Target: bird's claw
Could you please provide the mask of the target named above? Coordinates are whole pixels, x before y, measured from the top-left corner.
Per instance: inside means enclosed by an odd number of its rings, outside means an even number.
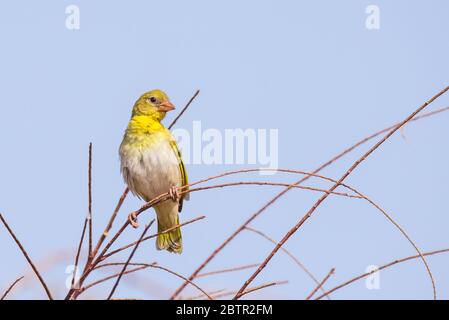
[[[128,217],[128,219],[130,223],[133,228],[138,228],[139,226],[138,222],[137,221],[137,217],[136,212],[132,212]]]
[[[174,186],[170,188],[168,194],[169,192],[169,195],[172,200],[176,202],[178,201],[180,197],[178,189],[178,187]]]

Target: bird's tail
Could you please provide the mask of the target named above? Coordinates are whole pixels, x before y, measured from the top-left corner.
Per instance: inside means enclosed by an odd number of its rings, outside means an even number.
[[[167,251],[180,254],[183,248],[182,245],[182,239],[180,227],[178,227],[168,232],[161,234],[157,236],[156,245],[157,250],[167,250]],[[166,216],[163,217],[159,214],[161,210],[155,209],[158,214],[158,233],[162,232],[175,226],[179,224],[179,217],[176,211],[176,218],[168,220]]]

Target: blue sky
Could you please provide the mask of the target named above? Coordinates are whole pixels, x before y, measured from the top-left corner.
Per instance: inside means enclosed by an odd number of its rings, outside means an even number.
[[[403,119],[448,84],[448,2],[434,1],[183,1],[136,1],[129,3],[114,1],[13,1],[0,5],[0,86],[0,140],[1,156],[0,209],[40,267],[58,297],[64,297],[67,265],[72,264],[87,206],[87,145],[93,141],[93,208],[95,235],[99,235],[125,186],[119,173],[118,148],[135,99],[146,90],[163,88],[179,108],[200,88],[201,93],[176,126],[191,132],[194,121],[200,121],[204,129],[278,129],[279,167],[310,171],[362,137]],[[444,113],[409,125],[366,160],[346,181],[382,205],[425,251],[449,247],[447,204],[449,114]],[[386,219],[363,201],[330,197],[285,245],[321,280],[333,266],[337,271],[327,284],[328,289],[364,271],[368,265],[378,265],[415,253],[412,247]],[[183,221],[205,214],[207,218],[183,229],[184,252],[180,257],[155,250],[152,241],[141,246],[134,261],[157,262],[187,276],[238,226],[280,190],[276,187],[242,187],[194,193],[180,216]],[[334,293],[334,299],[432,298],[432,290],[423,264],[415,260],[381,272],[379,290],[368,290],[363,280]],[[285,254],[279,253],[253,284],[289,279],[288,284],[253,293],[253,298],[303,299],[315,285]],[[321,195],[313,192],[295,189],[270,208],[251,225],[279,240]],[[245,231],[211,262],[207,271],[263,261],[273,245]],[[116,297],[166,298],[181,281],[158,270],[148,270],[124,279]],[[0,239],[2,255],[0,282],[2,287],[30,269],[8,235],[1,230]],[[252,274],[251,270],[197,280],[202,287],[211,291],[221,289],[236,290]],[[439,255],[428,259],[436,281],[439,298],[449,298],[449,256]],[[191,182],[224,171],[249,167],[244,164],[207,165],[203,163],[187,165]],[[331,178],[338,178],[369,146],[364,146],[322,172]],[[13,298],[45,298],[35,278],[29,273]],[[365,7],[375,4],[380,8],[380,30],[367,30]],[[65,7],[74,4],[80,8],[80,30],[67,30]],[[281,174],[270,177],[235,177],[227,181],[272,179],[291,183],[296,177]],[[143,203],[133,196],[126,199],[119,221]],[[113,283],[107,282],[85,298],[105,298]],[[120,241],[122,245],[139,237],[140,231],[128,230]],[[428,111],[449,105],[448,95],[430,105]],[[153,218],[153,211],[146,212],[140,222]],[[187,289],[184,296],[197,294],[194,288]],[[173,120],[174,113],[168,115],[165,124]]]

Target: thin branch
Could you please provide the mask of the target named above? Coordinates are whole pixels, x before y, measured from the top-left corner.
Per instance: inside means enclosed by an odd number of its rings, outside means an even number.
[[[289,283],[287,282],[289,281],[285,280],[283,281],[271,282],[257,286],[249,288],[245,291],[244,295],[248,294],[252,292],[276,285],[283,285]],[[226,291],[223,289],[215,291],[209,293],[212,298],[215,299],[233,295],[237,293],[237,291]],[[185,300],[194,300],[206,297],[204,295],[203,293],[203,295],[193,296],[195,297],[184,299]]]
[[[200,90],[197,90],[195,93],[182,110],[178,115],[172,122],[168,127],[169,130],[175,125],[178,120],[184,113],[189,107],[193,101],[198,95],[200,92]]]
[[[361,199],[362,197],[357,195],[353,195],[346,193],[339,192],[333,191],[329,191],[325,189],[318,188],[306,186],[302,186],[294,185],[288,183],[284,183],[264,181],[240,181],[238,182],[232,182],[220,184],[215,185],[211,186],[198,187],[187,190],[181,191],[182,194],[206,190],[221,188],[236,186],[248,185],[269,186],[276,186],[291,187],[296,189],[300,189],[319,192],[323,193],[336,195],[344,197],[354,198]]]
[[[313,275],[313,273],[306,268],[299,260],[299,259],[294,256],[291,252],[284,247],[280,249],[286,254],[304,271],[316,284],[318,286],[320,283],[317,278]],[[257,229],[250,227],[246,226],[245,229],[254,233],[257,234],[275,245],[277,244],[277,241],[276,241],[261,231]],[[323,287],[319,288],[323,291],[323,294],[325,291]]]
[[[93,287],[109,280],[113,279],[117,277],[122,273],[120,272],[110,276],[100,279],[80,288],[77,292],[77,296],[78,296],[87,290]],[[150,264],[146,265],[140,265],[142,266],[136,268],[130,269],[124,272],[123,275],[132,273],[136,272],[140,270],[146,269],[150,267]]]
[[[80,255],[87,227],[89,227],[89,239],[88,258],[88,262],[91,257],[92,253],[92,212],[91,208],[92,204],[91,188],[92,170],[92,142],[89,145],[89,150],[88,173],[88,214],[85,219],[79,243],[76,254],[74,267],[73,276],[71,283],[71,288],[75,288],[75,278],[76,278]]]
[[[288,187],[276,195],[257,211],[254,213],[239,227],[221,244],[200,264],[190,276],[188,280],[193,280],[215,257],[220,252],[234,239],[244,230],[244,227],[248,225],[273,204],[293,188]],[[386,132],[401,125],[400,122],[383,129],[360,140],[348,148],[347,148],[323,164],[313,171],[315,174],[323,170],[332,164],[359,147]],[[449,110],[449,106],[444,108],[443,108],[414,117],[410,122],[420,120]],[[170,299],[175,299],[184,289],[189,284],[185,281],[173,294]],[[309,179],[311,176],[307,176],[295,182],[295,185],[299,185]]]
[[[123,267],[108,297],[107,300],[110,300],[112,297],[127,267],[135,253],[143,238],[155,220],[153,219],[144,229],[139,239],[135,245],[126,262],[123,266]]]
[[[365,200],[375,207],[379,211],[395,226],[420,255],[420,250],[415,243],[407,233],[388,213],[372,200],[354,188],[346,184],[342,183],[340,185],[359,195],[359,197]],[[240,173],[247,173],[257,171],[274,171],[288,173],[293,173],[313,176],[318,178],[337,183],[337,181],[333,179],[320,175],[296,170],[288,169],[241,169],[243,170],[232,171],[221,174],[216,176],[201,180],[199,181],[202,182],[209,181],[213,179],[219,178],[230,175]],[[422,258],[424,265],[427,264],[423,256]],[[191,184],[191,186],[197,184],[198,182]],[[430,277],[432,280],[432,276],[430,273]],[[248,228],[246,225],[244,228]],[[427,270],[431,273],[429,269]]]
[[[412,255],[414,256],[409,256],[404,258],[398,259],[384,265],[370,272],[364,273],[345,282],[327,291],[315,299],[315,300],[319,300],[328,295],[350,284],[366,277],[374,273],[401,263],[411,260],[421,258],[420,255]],[[442,249],[423,253],[424,256],[430,256],[443,253],[449,252],[449,248],[445,248],[447,249]]]
[[[186,221],[163,231],[143,238],[142,241],[143,242],[150,239],[157,237],[159,235],[167,233],[179,227],[185,226],[192,223],[205,218],[205,216],[199,216],[199,217]],[[104,261],[107,258],[131,247],[137,243],[137,241],[136,241],[121,247],[108,253],[103,255],[100,261]]]
[[[418,108],[397,126],[391,130],[379,141],[354,163],[338,181],[329,190],[330,192],[335,190],[354,170],[378,148],[397,131],[435,100],[449,90],[449,85]],[[294,227],[289,230],[277,246],[272,251],[261,265],[243,285],[237,294],[235,295],[234,299],[238,299],[247,287],[258,275],[266,266],[284,243],[302,226],[305,221],[309,219],[322,202],[327,199],[330,193],[325,193],[299,221]],[[434,280],[429,267],[421,253],[420,255],[425,265],[430,278],[432,282],[434,300],[436,298],[436,290]]]
[[[88,275],[87,271],[92,269],[91,263],[97,254],[101,246],[108,235],[110,230],[111,229],[120,209],[122,206],[129,192],[129,188],[126,188],[121,196],[111,217],[106,227],[96,245],[91,255],[86,262],[84,269],[79,281],[80,285]],[[75,292],[75,288],[72,287],[68,292],[64,300],[72,299],[73,295]]]
[[[179,187],[180,192],[178,193],[181,195],[193,192],[236,186],[247,185],[274,186],[290,186],[292,185],[285,183],[266,182],[264,181],[260,182],[252,181],[243,181],[239,182],[236,182],[220,184],[209,186],[199,187],[187,189],[188,186]],[[120,236],[130,223],[128,219],[126,221],[113,237],[103,249],[94,262],[88,264],[88,265],[80,278],[79,282],[82,283],[93,268],[100,262],[101,262],[104,256],[110,248]],[[136,217],[153,206],[169,199],[170,195],[166,192],[156,197],[143,205],[136,211],[134,213]],[[292,186],[294,188],[309,190],[327,193],[328,190],[304,186]],[[357,198],[362,198],[358,196],[332,191],[333,194],[346,197]],[[72,288],[67,295],[65,299],[71,299],[74,290]]]
[[[17,278],[8,288],[5,292],[0,299],[0,300],[4,300],[9,293],[19,281],[21,281],[24,277],[25,276],[20,276],[22,277]]]
[[[242,293],[240,297],[241,297],[248,294],[265,288],[277,285],[287,284],[288,282],[286,279],[285,281],[273,282],[265,284],[251,288],[248,289],[243,292]]]
[[[227,183],[209,186],[187,189],[187,186],[179,188],[179,195],[205,190],[209,190],[214,189],[227,187],[244,185],[281,186],[288,186],[289,184],[282,183],[260,182],[235,182],[233,183]],[[80,284],[86,278],[88,274],[102,259],[112,245],[120,236],[130,223],[128,218],[111,240],[110,240],[102,251],[95,260],[90,266],[83,274],[80,279]],[[168,192],[166,192],[156,197],[150,201],[141,206],[137,211],[134,211],[134,215],[137,217],[143,212],[147,210],[155,205],[160,203],[169,199],[170,196]],[[299,186],[294,186],[295,188],[304,189],[323,192],[328,192],[327,190],[315,188]],[[354,196],[342,193],[331,191],[336,195],[352,197],[357,198],[362,198],[359,196]]]
[[[183,187],[179,188],[181,194],[203,190],[219,188],[242,185],[264,185],[287,186],[291,185],[283,183],[259,182],[249,181],[251,182],[238,182],[228,183],[210,186],[191,188],[187,191],[187,187]],[[355,198],[365,199],[386,215],[389,220],[395,224],[417,250],[419,252],[418,248],[401,227],[383,210],[368,198],[353,188],[345,184],[339,184],[358,194],[358,196],[333,191],[334,194]],[[106,258],[106,254],[110,247],[117,239],[126,228],[129,223],[127,220],[120,230],[114,236],[99,255],[88,271],[81,277],[80,281],[84,280],[88,273],[100,262]],[[164,193],[143,205],[140,209],[134,212],[136,216],[155,205],[168,199],[168,193]],[[320,175],[303,172],[302,171],[282,169],[273,169],[273,171],[304,174],[318,177],[336,183],[337,181]],[[255,171],[263,171],[263,169],[244,169],[237,171],[224,173],[217,176],[201,180],[202,182],[207,181],[232,174]],[[301,186],[292,186],[295,188],[304,189],[328,193],[328,190]],[[112,252],[115,253],[129,247],[129,245]],[[198,184],[198,181],[190,185],[190,186]]]
[[[156,263],[151,264],[141,263],[128,263],[128,265],[139,266],[139,267],[125,271],[124,274],[135,272],[147,268],[153,268],[162,270],[167,272],[185,281],[187,280],[187,278],[174,271],[156,264]],[[89,288],[96,285],[111,279],[119,276],[120,273],[101,279],[92,283],[81,289],[81,292],[83,292]],[[211,300],[213,300],[211,296],[204,290],[193,282],[190,281],[188,282]],[[97,266],[93,269],[97,269],[105,267],[110,266],[124,265],[124,263],[106,263]]]
[[[277,285],[281,285],[286,284],[289,282],[286,280],[284,281],[270,282],[268,283],[253,287],[247,289],[244,294],[245,295],[258,290]],[[213,299],[222,298],[222,297],[231,296],[237,293],[237,291],[226,291],[222,290],[218,290],[213,293],[210,293]],[[204,295],[200,295],[187,300],[193,300],[198,299],[204,297]]]
[[[251,182],[235,182],[202,187],[191,188],[187,190],[187,186],[179,188],[181,194],[203,190],[213,189],[241,185],[263,185],[286,186],[291,186],[291,185],[283,183],[259,182],[249,181]],[[343,183],[339,184],[358,194],[358,196],[332,191],[335,194],[348,197],[365,199],[379,210],[399,229],[418,252],[420,252],[417,246],[399,225],[382,209],[371,200],[353,188]],[[104,259],[106,254],[110,247],[127,227],[129,223],[128,219],[120,230],[114,236],[99,255],[88,271],[81,277],[80,281],[83,281],[89,272],[100,262]],[[159,203],[168,199],[169,197],[168,193],[164,193],[153,199],[145,204],[138,210],[133,213],[137,216],[146,210]],[[336,183],[336,180],[319,175],[295,170],[281,169],[272,169],[274,171],[305,174],[318,177]],[[224,173],[217,176],[208,178],[200,181],[207,181],[227,175],[246,172],[257,171],[263,171],[263,169],[243,169],[238,171]],[[294,188],[304,189],[329,193],[329,190],[300,186],[292,186]],[[198,184],[198,181],[190,185],[190,186]]]
[[[289,169],[284,169],[280,168],[276,169],[262,169],[244,169],[226,172],[221,174],[200,180],[189,185],[191,191],[195,191],[196,188],[192,188],[192,186],[209,181],[231,175],[242,173],[246,173],[262,171],[270,171],[288,173],[301,174],[306,176],[303,180],[311,176],[332,182],[337,184],[337,181],[333,179],[314,173],[310,173],[302,171]],[[361,198],[367,201],[383,214],[404,236],[410,243],[419,254],[420,250],[415,243],[411,238],[405,231],[389,214],[373,201],[369,198],[354,188],[344,183],[339,184],[344,187],[357,194]],[[240,227],[246,229],[247,227],[247,223]],[[294,185],[292,188],[299,187]],[[425,265],[426,263],[424,260],[423,262]]]
[[[42,277],[26,251],[12,230],[6,221],[1,213],[0,214],[0,219],[8,231],[9,233],[16,243],[24,256],[30,265],[43,287],[47,295],[50,300],[54,300],[49,289],[47,285]]]
[[[334,274],[335,270],[335,268],[332,268],[323,280],[319,283],[317,287],[315,287],[312,291],[306,298],[306,300],[310,300],[317,291],[323,287],[324,283],[326,283],[329,278]]]
[[[71,288],[75,288],[77,287],[75,284],[75,278],[76,278],[79,261],[81,251],[84,240],[85,235],[87,227],[88,221],[87,217],[84,222],[84,223],[80,239],[76,254],[74,267],[73,276],[71,283]]]
[[[88,223],[89,229],[89,233],[88,231],[89,238],[88,257],[91,258],[92,256],[92,143],[90,143],[89,146],[89,152],[88,173],[88,217],[89,225]]]
[[[383,209],[377,204],[369,198],[354,188],[344,183],[339,183],[346,188],[355,193],[361,198],[365,200],[375,207],[379,211],[395,226],[420,255],[420,250],[416,244],[402,227]],[[300,174],[312,176],[335,183],[338,181],[318,174],[309,173],[301,171],[289,169],[280,169],[244,169],[233,171],[228,172],[208,178],[199,181],[204,182],[223,177],[239,173],[246,173],[258,171],[270,171],[279,172]],[[433,276],[431,274],[430,269],[427,270],[430,272],[430,279],[432,280]],[[423,256],[422,258],[424,265],[427,264]],[[195,182],[189,186],[192,186],[200,182]],[[243,227],[247,229],[247,226]],[[352,197],[356,196],[350,195]]]
[[[234,272],[248,269],[256,267],[260,264],[257,263],[255,264],[250,264],[236,267],[224,269],[217,270],[203,273],[199,274],[196,278],[200,278],[209,276],[214,275],[226,273]]]
[[[184,298],[180,298],[180,300],[194,300],[202,298],[206,297],[205,296],[204,294],[200,294],[198,295]],[[215,299],[217,294],[226,292],[226,289],[219,289],[221,290],[217,290],[209,292],[209,295],[213,298]]]
[[[204,290],[197,285],[193,282],[189,280],[185,277],[167,268],[158,265],[156,266],[152,266],[152,268],[155,268],[163,270],[172,274],[184,280],[185,281],[189,281],[189,283],[200,291],[205,295],[206,295],[209,300],[213,300],[213,298]]]
[[[104,241],[107,236],[108,236],[111,229],[118,213],[121,207],[129,192],[129,188],[126,188],[120,198],[112,215],[108,223],[99,240],[97,243],[92,255],[95,257]]]

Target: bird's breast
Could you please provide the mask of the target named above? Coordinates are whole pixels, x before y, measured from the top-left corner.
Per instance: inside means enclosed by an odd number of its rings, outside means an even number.
[[[145,200],[148,201],[159,195],[168,191],[171,186],[181,186],[181,175],[178,160],[172,147],[169,139],[163,139],[157,136],[147,141],[140,141],[139,145],[126,144],[121,146],[120,151],[121,164],[123,175],[131,191]]]

